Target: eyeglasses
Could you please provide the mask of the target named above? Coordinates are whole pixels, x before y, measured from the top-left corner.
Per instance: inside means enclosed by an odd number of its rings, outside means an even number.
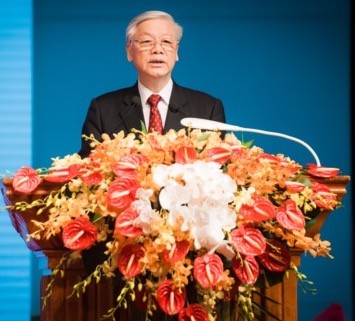
[[[158,41],[157,40],[149,39],[142,39],[140,40],[133,40],[129,41],[132,42],[136,44],[137,48],[143,51],[149,50],[153,49],[156,46],[157,42],[164,50],[168,51],[172,51],[176,49],[179,42],[174,42],[170,40],[166,39],[162,39]]]

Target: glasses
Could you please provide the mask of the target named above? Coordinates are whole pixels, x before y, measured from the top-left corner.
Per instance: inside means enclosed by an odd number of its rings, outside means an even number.
[[[170,40],[166,39],[159,40],[159,41],[151,39],[144,39],[140,40],[133,40],[129,41],[132,42],[136,44],[137,48],[143,51],[149,50],[153,49],[156,45],[158,43],[164,50],[168,51],[172,51],[176,49],[179,42],[174,42]]]

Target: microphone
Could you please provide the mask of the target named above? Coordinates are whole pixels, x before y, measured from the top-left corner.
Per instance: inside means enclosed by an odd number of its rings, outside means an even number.
[[[168,108],[172,113],[176,113],[179,112],[179,107],[176,103],[172,102],[170,102],[168,106]]]
[[[248,132],[284,138],[298,143],[305,147],[313,156],[315,160],[317,165],[320,166],[321,164],[319,159],[317,155],[313,149],[305,142],[299,139],[292,136],[286,135],[281,133],[273,132],[262,130],[249,128],[245,128],[237,126],[227,124],[211,120],[202,119],[198,118],[185,118],[181,120],[181,124],[186,127],[196,128],[200,129],[209,130],[223,131]]]
[[[133,96],[131,99],[131,105],[132,107],[139,106],[141,104],[141,100],[139,96]]]

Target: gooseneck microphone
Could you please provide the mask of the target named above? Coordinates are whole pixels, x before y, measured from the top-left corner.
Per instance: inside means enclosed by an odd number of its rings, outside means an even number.
[[[287,139],[298,143],[302,145],[309,150],[309,151],[313,156],[315,160],[317,165],[320,166],[320,161],[317,155],[313,149],[305,142],[299,139],[292,136],[286,135],[281,133],[273,132],[262,130],[249,128],[245,128],[237,126],[227,124],[215,121],[197,118],[192,118],[188,117],[181,120],[181,124],[186,127],[208,130],[226,131],[245,132],[249,132],[266,135],[279,137]]]
[[[179,112],[179,106],[173,102],[170,102],[168,108],[172,113],[176,113]]]
[[[139,96],[133,96],[131,99],[131,106],[140,106],[141,102],[141,100]]]

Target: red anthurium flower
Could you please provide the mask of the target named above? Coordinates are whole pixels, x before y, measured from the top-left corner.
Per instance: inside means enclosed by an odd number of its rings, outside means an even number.
[[[170,315],[174,315],[179,313],[183,308],[185,304],[185,291],[177,288],[174,288],[172,280],[165,280],[158,285],[157,292],[157,300],[160,307],[166,314]]]
[[[332,210],[338,205],[337,196],[335,193],[331,192],[330,188],[326,185],[315,182],[313,182],[311,188],[315,194],[311,196],[311,197],[318,207],[319,207],[326,210]]]
[[[90,185],[96,185],[100,183],[103,179],[103,176],[99,169],[95,168],[93,168],[83,167],[82,169],[81,167],[78,174],[79,176],[85,184]]]
[[[286,181],[285,183],[287,191],[291,193],[298,193],[302,192],[305,188],[306,186],[303,184],[299,182],[291,181]]]
[[[14,174],[12,184],[14,189],[19,192],[24,193],[30,193],[37,188],[41,181],[41,179],[36,170],[30,167],[26,166],[22,167]]]
[[[152,148],[157,151],[162,151],[164,150],[161,145],[159,141],[156,136],[158,134],[154,133],[148,133],[147,135],[148,141]]]
[[[80,217],[71,221],[68,225],[63,228],[62,237],[64,246],[72,250],[84,250],[89,248],[96,242],[98,233],[97,227],[91,223],[89,219],[85,217]]]
[[[224,164],[229,160],[231,155],[231,151],[227,149],[220,147],[215,147],[207,150],[207,154],[210,160],[218,163],[222,165],[223,164]]]
[[[47,181],[64,183],[69,181],[78,175],[81,167],[79,164],[74,164],[67,167],[59,168],[51,170],[44,178]]]
[[[302,212],[298,207],[294,201],[290,199],[288,199],[284,205],[280,206],[277,210],[276,220],[277,220],[280,225],[287,229],[294,230],[300,230],[304,228],[305,226],[305,218]]]
[[[190,244],[187,240],[183,240],[177,242],[173,244],[171,249],[169,250],[165,250],[162,255],[163,259],[167,262],[172,263],[176,262],[184,258],[188,252],[190,248]]]
[[[243,226],[233,230],[230,234],[232,241],[231,243],[236,250],[241,254],[254,256],[264,253],[266,247],[266,243],[265,239],[260,230],[249,227]]]
[[[238,161],[238,159],[244,158],[246,157],[246,153],[247,153],[246,149],[240,148],[238,149],[233,150],[232,154],[231,155],[231,161],[234,162]]]
[[[120,213],[115,222],[115,229],[114,234],[119,233],[125,236],[130,237],[137,237],[142,234],[142,230],[139,226],[135,226],[135,219],[140,215],[137,211],[130,208],[129,208]]]
[[[267,161],[269,164],[278,166],[282,166],[284,167],[289,165],[289,161],[285,159],[283,159],[275,155],[270,154],[266,153],[264,153],[260,155],[260,159],[264,160],[262,161]]]
[[[139,261],[144,257],[145,253],[142,245],[134,244],[129,244],[124,246],[118,258],[118,268],[121,273],[127,278],[135,277],[137,275],[141,273],[142,269],[142,263]]]
[[[310,175],[317,177],[328,178],[333,177],[339,174],[340,170],[337,168],[329,168],[312,164],[308,164],[308,168],[307,173]]]
[[[276,209],[272,202],[266,198],[262,196],[254,195],[253,198],[253,204],[250,206],[245,204],[241,206],[240,211],[240,215],[244,217],[246,220],[255,221],[262,221],[271,219],[275,217],[276,215]]]
[[[271,164],[276,164],[274,165],[280,164],[281,160],[280,158],[274,155],[266,153],[264,153],[260,155],[260,159],[261,158]]]
[[[185,164],[189,164],[195,162],[197,159],[197,154],[194,147],[187,146],[183,146],[179,148],[178,148],[176,152],[175,153],[175,161],[176,163]]]
[[[221,259],[217,254],[213,253],[214,254],[206,254],[202,256],[196,258],[193,265],[193,273],[194,277],[199,283],[203,288],[209,288],[217,284],[222,276],[223,272],[223,263]]]
[[[179,314],[179,316],[178,321],[208,321],[209,319],[207,311],[199,304],[195,303],[188,306],[182,310]]]
[[[138,167],[147,162],[147,157],[141,154],[129,154],[131,155],[126,155],[121,157],[114,165],[112,169],[114,173],[118,176],[122,176],[122,172],[135,174],[138,168]]]
[[[312,182],[311,188],[315,193],[322,192],[331,192],[331,190],[327,185],[316,182]],[[335,195],[337,194],[332,193]]]
[[[287,167],[290,172],[291,170],[291,173],[297,173],[301,168],[302,167],[298,164],[290,162],[288,159],[283,158],[270,154],[265,153],[261,155],[261,159],[268,162],[268,163],[276,165],[276,166]]]
[[[259,265],[257,261],[256,260],[255,256],[243,256],[243,254],[240,258],[240,256],[235,256],[232,260],[231,265],[232,263],[232,268],[234,272],[240,281],[243,283],[251,285],[255,283],[257,281],[259,274]]]
[[[265,253],[256,257],[262,266],[269,270],[273,272],[284,272],[290,267],[291,257],[290,253],[288,249],[285,244],[278,240],[274,239],[270,239],[267,241],[267,245]]]
[[[107,193],[107,203],[111,206],[119,210],[123,210],[129,207],[132,202],[135,198],[136,191],[139,187],[139,182],[135,178],[130,176],[125,176],[127,177],[122,177],[117,179],[110,184]]]

